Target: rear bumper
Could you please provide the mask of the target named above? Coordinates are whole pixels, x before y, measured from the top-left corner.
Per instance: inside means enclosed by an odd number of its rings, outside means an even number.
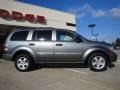
[[[3,59],[10,60],[12,60],[12,55],[10,54],[3,54]]]
[[[117,61],[117,54],[115,52],[111,52],[109,55],[109,58],[111,62],[113,62]]]

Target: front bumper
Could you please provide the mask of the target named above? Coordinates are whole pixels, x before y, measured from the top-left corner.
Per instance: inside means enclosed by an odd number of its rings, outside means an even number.
[[[110,52],[109,57],[110,61],[113,62],[117,61],[117,54],[114,52]]]

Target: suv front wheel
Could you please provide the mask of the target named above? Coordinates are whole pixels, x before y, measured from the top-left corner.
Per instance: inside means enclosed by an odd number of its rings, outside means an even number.
[[[29,55],[25,53],[21,54],[15,57],[15,66],[18,71],[23,72],[30,71],[30,70],[32,66],[32,61]]]
[[[107,69],[108,60],[107,56],[101,53],[96,53],[92,54],[89,58],[88,63],[90,70],[95,71],[103,71]]]

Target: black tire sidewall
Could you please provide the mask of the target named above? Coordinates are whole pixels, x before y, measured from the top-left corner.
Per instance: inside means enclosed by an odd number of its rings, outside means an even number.
[[[17,70],[21,72],[25,72],[30,71],[30,70],[32,66],[32,61],[29,55],[27,54],[19,54],[21,55],[17,55],[15,58],[15,66]],[[17,61],[20,57],[24,57],[28,59],[28,67],[25,69],[20,69],[17,65]]]
[[[108,63],[108,59],[107,56],[101,53],[96,53],[92,54],[89,58],[88,63],[90,70],[97,72],[101,71],[105,71],[107,68]],[[105,66],[103,68],[99,69],[94,68],[92,64],[92,61],[94,57],[97,57],[95,56],[100,56],[104,58],[105,62]]]

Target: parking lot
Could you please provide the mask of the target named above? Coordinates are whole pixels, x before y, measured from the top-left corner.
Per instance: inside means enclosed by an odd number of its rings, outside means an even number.
[[[0,90],[120,90],[120,57],[118,57],[118,61],[114,63],[115,66],[111,68],[108,68],[106,71],[102,72],[95,72],[88,70],[90,69],[84,66],[85,65],[77,64],[67,64],[61,65],[51,64],[39,66],[35,67],[32,71],[28,72],[20,72],[15,69],[14,64],[13,62],[1,59],[0,60]],[[120,51],[117,51],[117,54],[120,55]]]

